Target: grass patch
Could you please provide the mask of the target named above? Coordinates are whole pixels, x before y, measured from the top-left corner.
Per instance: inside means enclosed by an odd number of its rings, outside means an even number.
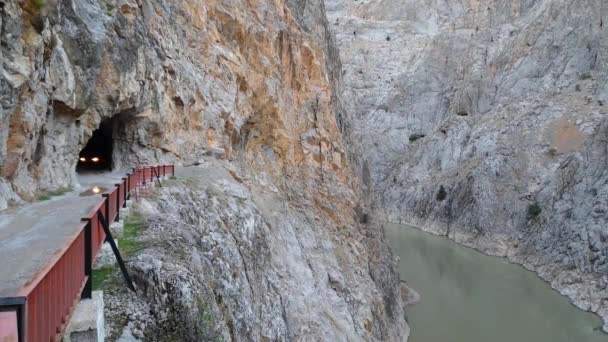
[[[144,220],[141,214],[137,212],[133,211],[126,219],[124,223],[124,228],[123,237],[120,239],[118,241],[119,248],[124,257],[131,255],[135,253],[143,248],[143,243],[137,239],[141,232],[143,226]]]
[[[139,213],[134,211],[125,219],[122,239],[118,239],[118,247],[123,258],[124,258],[142,249],[143,243],[139,238],[144,221],[143,216]],[[102,288],[107,289],[109,285],[113,284],[114,275],[118,269],[116,264],[101,267],[93,270],[92,286],[94,290]]]
[[[52,197],[55,196],[60,196],[65,194],[70,191],[71,191],[71,188],[67,187],[63,187],[52,191],[47,192],[48,195]]]
[[[180,178],[173,176],[169,177],[171,178],[161,181],[162,186],[165,187],[170,187],[182,184],[186,179],[184,178]]]
[[[211,302],[214,301],[212,297],[208,298],[203,294],[196,297],[196,306],[197,312],[196,321],[196,335],[206,341],[222,341],[221,336],[217,332],[215,328],[216,320]],[[216,299],[216,303],[221,307],[223,304],[222,296],[218,296]]]
[[[41,194],[36,197],[37,202],[38,201],[44,201],[52,199],[50,198],[52,197],[47,194]]]
[[[39,201],[43,201],[50,200],[52,197],[59,196],[63,195],[68,192],[72,189],[68,187],[63,187],[58,189],[50,191],[47,191],[40,193],[36,196],[36,200]]]
[[[105,266],[98,269],[94,269],[92,273],[92,287],[93,291],[95,291],[103,288],[110,278],[116,269],[114,266]]]
[[[47,5],[47,0],[33,0],[32,2],[39,10]]]

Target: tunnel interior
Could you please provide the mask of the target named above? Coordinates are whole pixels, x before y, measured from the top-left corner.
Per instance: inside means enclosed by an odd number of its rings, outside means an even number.
[[[101,123],[99,128],[93,132],[93,134],[85,146],[81,151],[79,155],[76,170],[77,172],[98,171],[111,171],[113,164],[112,158],[113,152],[113,124],[112,120],[106,120]]]

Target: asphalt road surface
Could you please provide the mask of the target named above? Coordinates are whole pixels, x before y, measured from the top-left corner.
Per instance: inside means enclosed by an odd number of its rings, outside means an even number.
[[[79,229],[80,221],[92,208],[96,204],[102,200],[101,193],[113,189],[113,184],[119,183],[126,172],[118,172],[90,173],[79,175],[79,180],[81,187],[65,194],[46,200],[32,203],[0,212],[0,297],[14,296],[20,288],[46,266],[53,255],[62,249],[67,239]],[[100,187],[102,191],[98,194],[94,194],[91,190],[95,186]]]

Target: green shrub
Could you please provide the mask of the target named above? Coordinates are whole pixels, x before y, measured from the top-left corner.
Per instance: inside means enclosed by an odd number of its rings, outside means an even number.
[[[535,218],[536,218],[541,214],[542,210],[542,209],[538,203],[539,202],[535,202],[533,203],[528,205],[528,218],[534,219]]]
[[[138,238],[140,234],[144,222],[143,217],[139,213],[134,211],[127,217],[124,223],[124,229],[122,238],[118,240],[119,249],[123,256],[124,257],[132,255],[138,251],[143,248],[143,243]]]
[[[425,137],[425,135],[423,134],[417,133],[409,136],[409,140],[410,142],[414,142],[420,139]]]
[[[552,158],[554,158],[558,156],[559,154],[556,148],[550,148],[547,153],[548,156]]]
[[[36,199],[38,200],[36,201],[46,201],[51,199],[51,195],[50,197],[48,194],[42,194],[38,195]]]
[[[114,6],[114,5],[108,2],[106,2],[105,7],[105,12],[107,16],[112,16],[114,12],[115,7]]]
[[[446,199],[447,197],[447,193],[443,185],[441,185],[438,192],[437,191],[436,197],[437,201],[441,201],[440,202]]]

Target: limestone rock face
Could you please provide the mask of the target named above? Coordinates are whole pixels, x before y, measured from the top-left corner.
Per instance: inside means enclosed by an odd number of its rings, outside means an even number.
[[[336,33],[344,69],[344,84],[354,100],[354,111],[350,141],[359,142],[357,149],[364,153],[357,167],[368,172],[376,207],[384,209],[387,220],[412,224],[491,254],[506,256],[534,270],[582,308],[598,312],[608,321],[608,229],[606,212],[608,196],[607,140],[608,124],[608,5],[602,0],[426,1],[365,0],[359,1],[326,0],[330,25]]]
[[[314,13],[305,12],[296,18],[285,3],[258,1],[252,4],[236,1],[186,1],[178,3],[163,1],[107,0],[4,1],[2,9],[2,47],[0,135],[0,177],[11,185],[13,192],[28,200],[35,191],[73,185],[78,154],[102,121],[111,119],[114,142],[113,163],[116,168],[171,161],[193,162],[207,152],[223,150],[222,155],[230,159],[245,159],[266,170],[271,162],[275,176],[284,172],[321,174],[329,170],[342,170],[347,164],[335,121],[332,100],[335,96],[329,77],[326,49],[330,46],[320,29],[327,26],[322,6],[308,6],[317,9]],[[297,20],[314,22],[315,35],[301,27]]]
[[[206,186],[159,194],[169,202],[156,204],[153,213],[182,223],[158,222],[170,228],[184,228],[166,233],[192,240],[176,247],[192,248],[192,260],[176,259],[165,267],[182,271],[180,281],[199,285],[176,290],[204,292],[174,293],[171,288],[146,288],[145,294],[164,293],[188,311],[196,302],[184,301],[222,287],[210,307],[223,309],[226,325],[218,336],[290,339],[309,335],[332,339],[404,340],[408,331],[395,267],[378,226],[360,224],[365,205],[360,198],[360,183],[352,174],[341,133],[346,127],[345,101],[341,95],[341,65],[321,0],[294,1],[190,0],[5,0],[0,5],[0,210],[22,200],[30,200],[37,191],[76,185],[75,168],[79,153],[98,127],[110,127],[113,140],[113,167],[118,169],[157,163],[189,164],[215,158],[246,174],[252,187],[276,194],[270,202],[288,207],[274,217],[253,201],[250,191],[240,186],[215,184],[215,190],[229,195],[206,194]],[[144,263],[133,266],[142,272],[140,284],[169,286],[176,283],[169,273],[156,282],[147,276],[163,267]],[[163,261],[165,251],[152,248],[150,254]]]

